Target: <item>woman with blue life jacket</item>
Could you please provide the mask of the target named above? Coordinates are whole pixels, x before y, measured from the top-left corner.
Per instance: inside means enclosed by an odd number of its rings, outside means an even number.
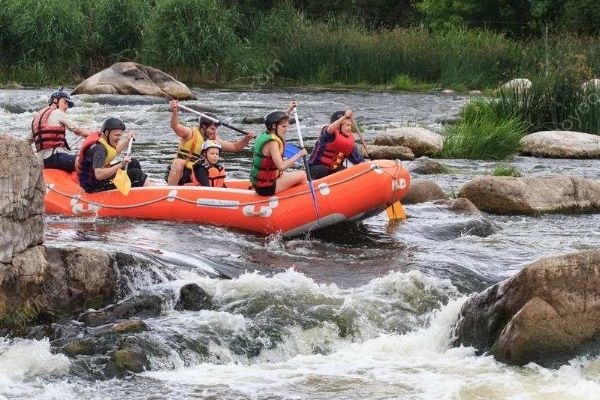
[[[115,157],[128,147],[129,142],[134,136],[133,132],[125,133],[125,124],[119,118],[110,118],[103,122],[101,131],[89,135],[84,142],[79,152],[78,175],[81,187],[88,193],[111,190],[116,188],[112,181],[119,169],[127,167],[127,171],[132,187],[151,186],[146,174],[142,172],[140,162],[126,155],[120,163],[111,164]],[[120,140],[124,133],[126,140]]]
[[[310,172],[312,179],[318,179],[329,175],[344,169],[343,162],[347,159],[354,164],[358,164],[365,161],[355,145],[355,139],[352,130],[352,121],[353,113],[351,109],[344,111],[338,111],[333,113],[330,118],[331,124],[322,128],[312,153],[308,161]]]
[[[34,144],[38,156],[43,160],[44,168],[51,168],[63,170],[69,172],[73,172],[76,167],[76,156],[70,153],[70,148],[67,142],[66,135],[67,129],[79,136],[87,137],[90,132],[80,127],[66,116],[66,111],[74,106],[74,103],[67,92],[66,93],[61,86],[59,90],[51,94],[49,104],[36,113],[32,122],[31,131],[27,140],[29,144]]]
[[[280,111],[271,112],[265,118],[266,131],[260,134],[255,140],[253,162],[250,178],[253,187],[257,194],[264,196],[271,196],[274,194],[306,181],[306,175],[305,171],[299,171],[289,174],[283,175],[283,171],[294,165],[295,161],[308,154],[306,149],[302,149],[292,157],[284,161],[283,156],[285,144],[285,135],[289,127],[289,114],[296,106],[298,102],[292,101],[286,112]]]
[[[234,152],[240,152],[246,147],[250,140],[256,136],[252,131],[240,140],[236,142],[231,142],[221,139],[218,134],[219,123],[214,121],[219,119],[209,113],[205,113],[213,120],[203,117],[199,118],[199,126],[189,127],[185,126],[179,123],[178,116],[178,111],[179,105],[177,100],[170,101],[171,114],[170,127],[180,139],[176,155],[171,164],[167,169],[166,180],[169,185],[182,185],[192,182],[193,169],[200,166],[202,163],[195,163],[199,160],[203,161],[201,153],[205,140],[212,140],[218,142],[221,146],[223,151]]]
[[[192,180],[194,185],[224,188],[226,173],[224,167],[219,164],[220,152],[222,147],[219,142],[212,140],[206,140],[203,145],[201,154],[203,158],[195,162],[200,165],[194,165]]]

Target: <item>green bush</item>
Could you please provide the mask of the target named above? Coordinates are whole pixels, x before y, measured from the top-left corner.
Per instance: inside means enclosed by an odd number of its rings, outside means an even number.
[[[148,30],[148,36],[145,46],[145,53],[147,61],[156,66],[178,68],[196,71],[199,75],[217,80],[227,71],[228,63],[235,61],[235,52],[239,42],[234,32],[235,23],[238,16],[234,11],[226,9],[220,0],[156,0],[154,14],[149,23]]]
[[[497,160],[507,159],[518,151],[520,139],[525,134],[525,127],[518,115],[498,115],[489,102],[478,100],[467,104],[461,111],[461,121],[455,125],[450,125],[445,128],[444,146],[439,155],[444,158],[486,159]]]
[[[85,37],[85,19],[83,14],[69,2],[61,0],[4,0],[3,4],[5,16],[9,24],[1,26],[4,34],[10,38],[10,45],[14,49],[7,63],[13,66],[20,62],[21,66],[33,65],[40,62],[48,67],[57,68],[63,67],[70,70],[75,71],[80,60]]]
[[[137,51],[141,48],[144,29],[151,12],[149,0],[97,0],[92,4],[91,17],[92,32],[90,36],[92,54],[106,58],[111,62],[135,58]]]

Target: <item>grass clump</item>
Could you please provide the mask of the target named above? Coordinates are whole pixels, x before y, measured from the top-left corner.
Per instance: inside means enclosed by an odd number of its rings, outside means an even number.
[[[433,89],[435,85],[431,84],[422,82],[418,82],[414,80],[408,76],[404,74],[398,74],[394,80],[390,88],[394,90],[411,91],[425,91]]]
[[[522,175],[519,169],[514,166],[509,165],[505,164],[501,164],[496,166],[492,172],[493,177],[494,176],[504,176],[517,177],[521,177]]]
[[[483,159],[488,160],[504,160],[516,153],[519,148],[521,138],[525,132],[525,125],[517,114],[499,115],[489,102],[479,100],[470,103],[461,110],[461,121],[455,125],[450,125],[445,128],[444,146],[439,155],[444,158]]]

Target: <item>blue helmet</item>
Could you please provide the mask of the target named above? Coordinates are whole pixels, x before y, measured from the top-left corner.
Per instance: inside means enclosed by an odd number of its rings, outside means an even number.
[[[49,104],[52,104],[56,99],[57,101],[61,98],[65,98],[68,104],[68,107],[71,108],[74,106],[74,102],[71,99],[69,94],[65,91],[64,92],[64,87],[60,87],[58,90],[51,94]]]

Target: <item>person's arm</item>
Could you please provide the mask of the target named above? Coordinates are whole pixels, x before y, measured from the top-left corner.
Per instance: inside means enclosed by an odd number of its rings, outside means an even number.
[[[271,156],[275,165],[278,170],[283,171],[290,167],[300,158],[307,155],[307,150],[303,148],[300,151],[290,158],[286,160],[283,159],[279,150],[278,144],[274,141],[269,141],[265,146],[266,153]]]
[[[290,104],[287,109],[286,112],[287,115],[290,115],[293,110],[293,109],[297,107],[298,103],[296,100],[294,100],[290,102]]]
[[[170,103],[171,110],[171,114],[170,125],[172,129],[177,135],[185,140],[189,140],[193,133],[192,128],[186,127],[180,124],[178,120],[178,101],[173,99]]]
[[[351,154],[348,156],[348,160],[353,164],[359,164],[365,162],[365,160],[358,149],[356,145],[355,145],[353,150]]]
[[[129,157],[125,157],[121,163],[117,163],[109,167],[104,167],[104,163],[106,156],[106,151],[101,145],[97,145],[88,151],[92,152],[91,156],[92,158],[92,165],[94,170],[94,174],[97,180],[105,180],[113,177],[116,173],[118,169],[125,167],[126,163],[130,161]]]
[[[352,110],[348,109],[349,110],[346,110],[345,114],[328,126],[327,131],[328,133],[333,134],[340,128],[341,124],[344,120],[348,118],[352,118],[353,113]]]
[[[200,184],[200,186],[209,186],[208,171],[207,169],[201,166],[194,169],[195,175],[196,173],[196,178]]]
[[[248,132],[242,139],[236,142],[231,142],[224,140],[217,136],[216,140],[220,143],[222,147],[222,151],[233,152],[239,152],[243,150],[248,144],[252,139],[256,137],[256,134],[253,132]]]

